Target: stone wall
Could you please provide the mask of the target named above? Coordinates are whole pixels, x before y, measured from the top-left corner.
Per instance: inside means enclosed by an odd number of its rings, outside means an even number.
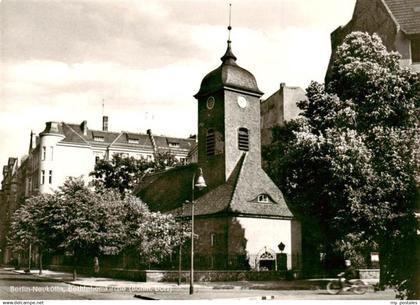
[[[359,269],[359,278],[362,279],[379,279],[380,275],[380,269]]]
[[[194,272],[194,280],[198,282],[208,282],[241,281],[245,280],[250,281],[261,281],[282,280],[286,278],[286,271],[265,271],[265,272],[226,270],[217,271],[213,270],[207,271],[201,271],[199,270]],[[155,270],[131,270],[115,268],[111,268],[107,269],[103,268],[96,276],[145,282],[177,282],[179,277],[179,271]],[[72,271],[72,266],[50,265],[48,268],[55,271],[70,272]],[[88,275],[93,275],[92,268],[82,267],[77,269],[79,274]],[[189,271],[182,271],[181,276],[182,282],[188,282],[190,277],[190,272]]]

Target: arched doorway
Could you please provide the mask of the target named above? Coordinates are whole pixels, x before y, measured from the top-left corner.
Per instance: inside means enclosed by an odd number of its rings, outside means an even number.
[[[276,253],[271,249],[267,247],[265,247],[259,251],[256,260],[256,266],[258,271],[272,271],[277,270]]]

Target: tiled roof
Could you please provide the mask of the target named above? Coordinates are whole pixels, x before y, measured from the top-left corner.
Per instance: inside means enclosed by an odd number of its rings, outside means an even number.
[[[173,148],[186,149],[190,150],[194,145],[196,140],[192,139],[184,139],[171,137],[161,136],[154,136],[155,142],[158,148]],[[169,144],[171,143],[180,145],[178,146],[180,147],[170,147]]]
[[[208,215],[220,213],[228,212],[230,203],[234,194],[238,177],[242,167],[244,156],[239,161],[226,183],[222,184],[206,193],[202,196],[195,200],[195,215]],[[185,209],[180,206],[178,209],[171,211],[172,214],[177,215],[189,216],[190,212],[188,208]]]
[[[115,142],[115,144],[131,144],[145,146],[151,146],[150,137],[146,134],[133,133],[129,132],[124,132],[123,135],[118,138]],[[137,139],[138,143],[133,143],[132,141]]]
[[[195,209],[195,215],[200,216],[220,214],[243,215],[268,217],[293,218],[292,214],[288,208],[280,191],[277,187],[260,167],[258,167],[249,159],[247,154],[244,154],[237,164],[235,168],[226,182],[214,188],[202,193],[196,192]],[[187,167],[175,169],[168,171],[147,179],[142,190],[138,193],[143,200],[150,206],[151,210],[158,210],[171,213],[177,215],[189,216],[190,212],[188,208],[183,208],[182,204],[191,198],[191,181],[193,174],[197,169],[196,165]],[[267,203],[256,202],[255,198],[262,194],[267,194],[275,202]]]
[[[135,194],[141,197],[143,201],[147,203],[152,211],[161,211],[163,212],[175,209],[182,206],[184,202],[191,199],[191,190],[193,173],[197,170],[197,164],[187,164],[189,165],[176,167],[167,171],[153,174],[146,177],[142,182],[139,189],[134,191]],[[196,192],[196,196],[201,193]]]
[[[400,26],[402,31],[403,31],[407,34],[420,34],[420,0],[383,0]]]
[[[61,123],[56,123],[57,125],[53,133],[62,135],[65,137],[60,141],[63,143],[76,143],[80,145],[90,145],[94,144],[105,145],[129,145],[134,147],[139,146],[147,146],[152,147],[152,144],[150,140],[149,135],[140,133],[126,132],[116,132],[86,129],[86,134],[83,133],[82,125],[60,122]],[[195,140],[193,139],[176,138],[163,136],[154,136],[158,148],[169,150],[172,148],[168,143],[178,143],[180,146],[175,148],[189,151],[195,144]],[[44,132],[51,132],[51,126],[47,126]],[[138,140],[137,144],[131,140]],[[96,139],[101,138],[101,141],[95,140]]]
[[[231,211],[235,213],[255,215],[264,215],[289,218],[293,217],[283,197],[282,193],[261,167],[257,168],[250,165],[252,161],[248,159],[248,154],[244,160],[230,205]],[[268,195],[272,200],[274,202],[266,203],[256,202],[255,199],[262,194]]]

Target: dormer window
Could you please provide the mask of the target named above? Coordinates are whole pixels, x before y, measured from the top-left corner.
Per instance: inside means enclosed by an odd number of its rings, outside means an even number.
[[[215,153],[215,134],[213,129],[208,129],[206,139],[206,148],[207,156],[213,156]]]
[[[249,149],[249,135],[248,130],[249,129],[241,127],[243,128],[239,128],[238,133],[238,149],[244,151],[248,151]]]
[[[270,203],[270,200],[268,195],[266,194],[260,194],[259,196],[258,194],[257,201],[260,203]]]
[[[412,39],[411,42],[411,49],[412,63],[420,63],[420,39]]]
[[[128,143],[131,144],[139,144],[139,139],[129,138],[128,139]]]
[[[180,144],[175,142],[169,142],[169,147],[175,148],[179,148],[180,146]]]
[[[94,141],[99,142],[104,142],[104,137],[102,136],[94,136]]]

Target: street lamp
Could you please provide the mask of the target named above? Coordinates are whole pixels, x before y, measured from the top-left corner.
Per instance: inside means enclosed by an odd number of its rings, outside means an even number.
[[[195,188],[199,189],[200,190],[206,187],[207,187],[203,175],[202,170],[203,169],[199,168],[199,175],[197,179],[197,182],[195,182],[195,178],[196,174],[194,171],[192,182],[192,186],[191,207],[191,256],[190,277],[190,281],[189,294],[193,295],[194,291],[194,194]]]

